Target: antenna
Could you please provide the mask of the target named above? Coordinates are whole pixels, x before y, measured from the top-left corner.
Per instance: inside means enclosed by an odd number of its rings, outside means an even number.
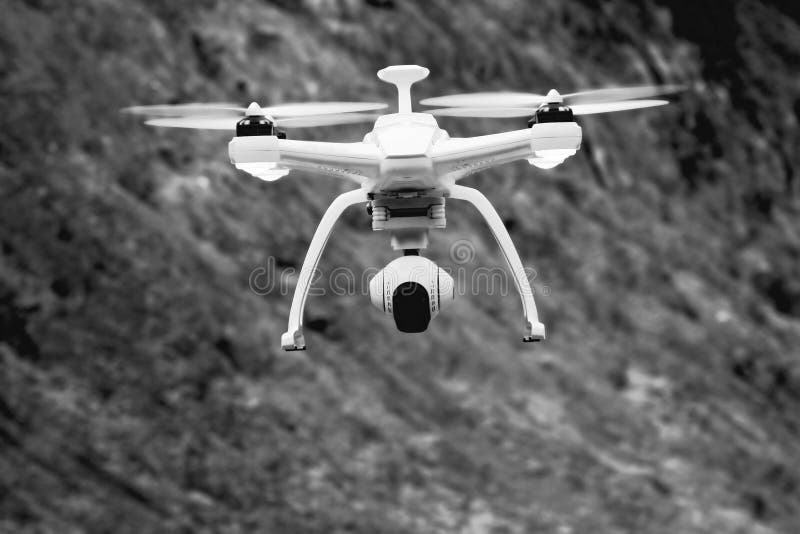
[[[381,80],[396,86],[398,91],[398,113],[412,113],[411,102],[410,87],[416,82],[426,78],[429,73],[429,69],[416,65],[393,65],[378,71],[377,75]]]

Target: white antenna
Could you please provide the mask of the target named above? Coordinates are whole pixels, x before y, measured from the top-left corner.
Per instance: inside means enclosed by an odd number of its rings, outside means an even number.
[[[429,73],[429,69],[416,65],[397,65],[390,66],[378,71],[377,75],[381,80],[396,85],[398,92],[398,113],[412,113],[410,87],[416,82],[426,78]]]

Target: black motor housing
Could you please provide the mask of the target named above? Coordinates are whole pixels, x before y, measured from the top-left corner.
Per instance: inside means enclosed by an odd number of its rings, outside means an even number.
[[[276,136],[282,139],[286,138],[285,132],[278,130],[274,127],[274,123],[264,116],[253,115],[255,116],[247,116],[238,122],[236,126],[236,136],[259,136],[263,135],[270,136]]]
[[[528,127],[532,127],[535,124],[559,122],[574,122],[574,115],[572,111],[569,107],[559,103],[548,103],[540,106],[536,111],[534,115],[528,122]]]

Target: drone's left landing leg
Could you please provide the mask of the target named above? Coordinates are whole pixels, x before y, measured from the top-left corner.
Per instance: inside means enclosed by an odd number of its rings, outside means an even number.
[[[361,189],[357,189],[340,195],[333,201],[321,220],[314,234],[303,263],[294,294],[290,312],[287,331],[282,335],[281,342],[283,350],[306,350],[305,341],[302,332],[302,322],[305,303],[320,257],[335,224],[338,219],[347,208],[356,204],[367,201],[367,193]]]
[[[545,326],[538,320],[538,315],[531,288],[523,265],[511,238],[502,220],[488,199],[478,190],[464,186],[454,185],[450,187],[450,197],[470,202],[483,216],[490,228],[511,270],[516,287],[521,297],[525,319],[525,329],[523,341],[527,342],[544,340],[545,336]]]

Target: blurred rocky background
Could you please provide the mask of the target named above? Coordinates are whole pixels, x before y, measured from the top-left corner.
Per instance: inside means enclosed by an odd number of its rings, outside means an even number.
[[[470,2],[376,0],[169,0],[2,0],[0,36],[0,532],[436,533],[800,533],[800,168],[798,164],[800,9],[792,2],[719,1],[673,2],[483,0]],[[549,338],[536,346],[521,343],[521,307],[516,295],[464,295],[422,335],[403,335],[361,295],[311,297],[306,318],[307,352],[284,353],[278,348],[292,296],[251,292],[249,274],[275,257],[278,268],[299,267],[318,220],[332,198],[353,185],[298,171],[275,183],[260,182],[228,164],[226,134],[149,128],[117,110],[135,104],[219,101],[278,103],[310,99],[395,101],[394,89],[374,76],[378,68],[403,62],[428,66],[432,75],[415,88],[415,98],[478,90],[569,91],[613,85],[681,82],[690,88],[669,107],[582,118],[583,150],[554,171],[540,171],[523,162],[481,173],[462,182],[483,189],[504,218],[526,264],[536,269],[537,301]],[[371,233],[365,211],[353,208],[337,227],[320,269],[381,267],[394,256],[384,235]],[[447,232],[435,232],[427,256],[452,269],[448,248],[456,239],[470,239],[476,251],[473,267],[503,265],[502,256],[473,208],[452,201]],[[471,135],[522,127],[525,121],[442,119],[451,135]],[[305,139],[358,140],[368,126],[293,131]]]

